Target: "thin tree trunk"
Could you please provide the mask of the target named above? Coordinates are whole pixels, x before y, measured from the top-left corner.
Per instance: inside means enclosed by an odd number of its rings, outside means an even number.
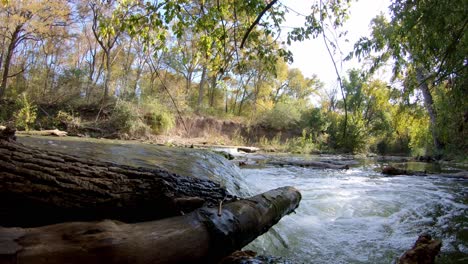
[[[212,79],[211,87],[210,91],[211,89],[210,98],[210,107],[213,107],[214,105],[214,100],[216,85],[217,81],[217,77],[215,76],[213,76]]]
[[[104,86],[103,103],[109,96],[109,84],[111,77],[111,65],[110,50],[107,49],[103,51],[105,51],[106,61],[106,73]]]
[[[198,99],[197,106],[197,113],[199,114],[202,108],[204,93],[204,87],[206,80],[207,67],[205,66],[203,66],[203,68],[200,82],[199,87]]]
[[[437,130],[437,113],[435,108],[434,108],[432,95],[428,86],[425,78],[423,73],[423,69],[417,67],[416,72],[416,76],[419,83],[419,89],[421,90],[424,100],[424,104],[429,116],[430,120],[430,127],[433,139],[433,142],[437,153],[439,154],[443,149],[443,144],[440,140]]]
[[[216,263],[222,258],[243,247],[262,234],[279,221],[283,216],[292,212],[297,208],[301,199],[300,193],[292,187],[283,187],[246,199],[215,208],[201,208],[187,215],[144,223],[126,224],[109,220],[91,223],[81,222],[66,223],[42,227],[25,229],[17,228],[0,228],[0,263],[56,264],[60,263],[77,264],[87,263],[88,264],[101,263],[118,264],[122,263],[147,264],[200,263]]]
[[[12,57],[17,44],[19,34],[21,30],[23,25],[21,24],[16,27],[11,37],[11,40],[7,50],[7,52],[3,69],[3,73],[2,80],[0,86],[0,98],[3,98],[6,91],[7,86],[7,82],[9,74],[10,66]]]

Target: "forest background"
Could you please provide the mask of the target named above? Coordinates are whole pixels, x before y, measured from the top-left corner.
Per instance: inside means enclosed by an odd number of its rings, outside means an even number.
[[[467,86],[467,45],[468,3],[464,1],[433,0],[413,1],[394,0],[389,7],[390,16],[378,15],[371,21],[371,36],[360,38],[351,54],[342,54],[339,43],[347,35],[342,26],[349,17],[349,8],[353,1],[313,1],[304,10],[304,25],[289,29],[286,41],[279,37],[286,14],[294,11],[280,1],[241,0],[195,1],[86,0],[76,1],[56,0],[42,1],[2,0],[0,14],[0,124],[11,125],[23,130],[59,128],[82,135],[103,135],[125,138],[140,138],[158,134],[190,136],[190,120],[203,118],[236,125],[229,137],[229,141],[264,146],[273,146],[281,150],[305,153],[328,152],[396,154],[466,159],[468,114]],[[335,67],[338,83],[337,87],[326,87],[317,75],[305,76],[299,69],[288,66],[293,59],[288,44],[310,38],[321,39]],[[341,60],[359,58],[363,66],[344,72],[340,70]],[[377,74],[382,67],[393,69],[392,80],[384,80]],[[270,133],[253,133],[260,130]]]

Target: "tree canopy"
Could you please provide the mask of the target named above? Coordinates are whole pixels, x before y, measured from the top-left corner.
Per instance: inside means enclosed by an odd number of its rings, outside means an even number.
[[[98,114],[92,119],[113,122],[118,129],[130,134],[148,130],[161,134],[175,124],[175,116],[206,115],[222,118],[240,118],[245,122],[267,126],[283,131],[294,131],[300,138],[297,142],[324,150],[336,150],[348,152],[375,151],[421,154],[443,154],[457,149],[466,150],[467,94],[466,61],[467,37],[465,33],[467,24],[465,1],[394,0],[389,8],[390,16],[378,15],[373,19],[371,36],[359,39],[350,57],[357,57],[369,66],[343,73],[336,69],[340,87],[327,87],[317,75],[305,76],[301,70],[288,66],[293,58],[287,44],[311,38],[322,38],[335,65],[342,60],[334,53],[339,50],[338,41],[345,33],[341,28],[349,17],[350,0],[328,0],[312,1],[305,9],[304,24],[290,30],[288,34],[281,32],[289,8],[280,1],[248,0],[202,0],[192,1],[182,0],[160,1],[120,0],[42,1],[2,0],[0,14],[0,99],[5,106],[0,111],[0,122],[14,122],[21,128],[52,126],[77,119],[74,114],[81,105],[96,105]],[[394,76],[389,84],[381,80],[376,70],[388,64],[392,65]],[[61,105],[61,112],[53,113],[46,111],[47,105]],[[105,107],[110,104],[114,113],[109,114]]]

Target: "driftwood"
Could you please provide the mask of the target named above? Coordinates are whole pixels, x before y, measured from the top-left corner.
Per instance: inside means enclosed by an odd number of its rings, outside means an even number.
[[[14,141],[14,131],[7,128],[0,133],[0,226],[37,226],[70,221],[88,221],[104,219],[112,219],[128,222],[138,222],[159,219],[183,214],[205,205],[217,206],[221,200],[225,199],[226,204],[235,198],[218,184],[208,180],[181,176],[162,169],[154,169],[138,168],[94,160],[89,160],[45,150],[25,146]]]
[[[454,173],[439,173],[435,174],[433,173],[429,173],[425,171],[417,171],[407,170],[396,168],[392,166],[385,166],[382,170],[382,174],[388,175],[391,176],[401,175],[414,176],[423,176],[434,175],[447,178],[468,179],[468,172],[466,171],[462,171]]]
[[[432,239],[431,235],[425,234],[419,236],[416,242],[412,248],[404,253],[398,260],[397,264],[435,264],[435,258],[440,251],[442,244],[443,243],[439,240]]]
[[[38,130],[22,131],[18,131],[17,134],[29,135],[44,136],[56,136],[60,137],[67,136],[68,133],[65,131],[63,131],[56,129],[52,130]]]
[[[253,197],[228,204],[223,207],[220,217],[216,208],[201,208],[183,216],[142,223],[128,224],[108,220],[99,222],[74,222],[27,229],[17,228],[0,228],[0,263],[51,264],[59,263],[80,264],[107,263],[111,264],[124,263],[144,264],[179,263],[214,263],[223,257],[241,248],[266,231],[285,215],[291,213],[299,204],[301,196],[297,190],[291,187],[283,187]]]
[[[332,163],[316,161],[293,160],[272,160],[267,162],[267,164],[279,166],[291,166],[310,167],[315,168],[334,169],[349,169],[349,165],[334,164]]]

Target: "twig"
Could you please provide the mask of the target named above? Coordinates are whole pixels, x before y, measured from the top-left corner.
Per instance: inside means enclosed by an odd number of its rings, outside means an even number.
[[[226,195],[223,199],[222,201],[221,199],[218,209],[218,216],[221,217],[222,213],[222,207],[223,203],[226,199],[227,198]]]
[[[156,75],[160,81],[163,87],[167,93],[171,100],[174,106],[175,107],[180,120],[181,120],[182,123],[187,134],[188,136],[189,134],[189,130],[188,130],[184,120],[182,117],[181,113],[174,99],[170,93],[168,88],[165,84],[165,83],[162,79],[159,73],[159,72],[155,71]]]

